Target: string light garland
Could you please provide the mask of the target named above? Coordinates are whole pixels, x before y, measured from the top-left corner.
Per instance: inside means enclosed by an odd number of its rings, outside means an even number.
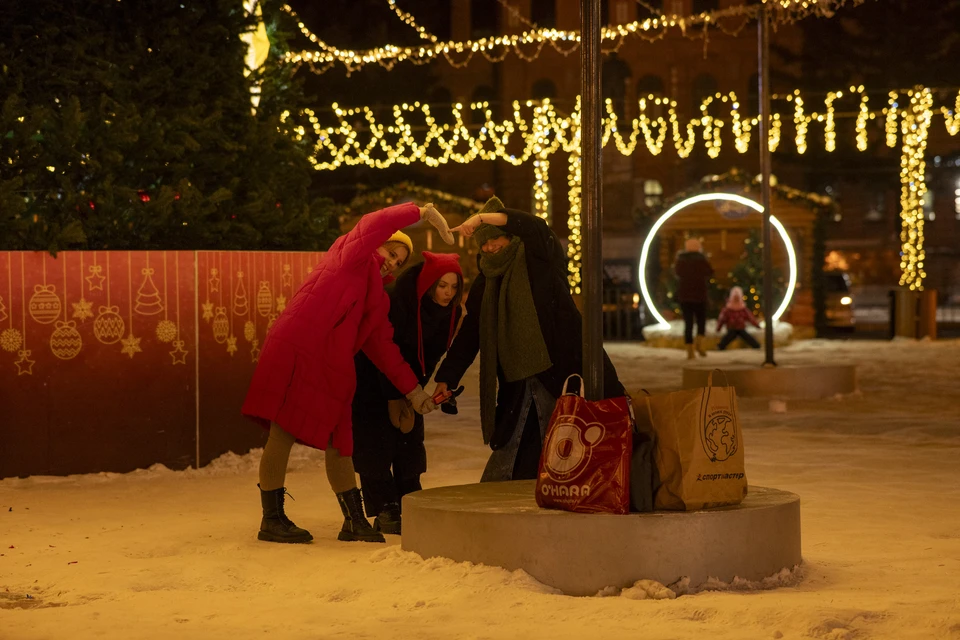
[[[395,0],[387,0],[388,4],[390,7],[400,19],[417,31],[420,38],[435,43],[439,40],[437,37],[430,33],[424,28],[417,24],[415,19],[411,14],[400,9],[397,5]]]
[[[284,60],[295,65],[305,64],[316,73],[324,73],[338,63],[343,65],[348,74],[370,64],[379,64],[389,70],[398,62],[410,61],[415,64],[426,64],[442,58],[454,67],[463,68],[477,52],[493,62],[499,62],[512,52],[527,61],[535,59],[546,44],[565,56],[577,50],[580,41],[579,32],[549,28],[530,28],[519,34],[499,35],[474,40],[441,42],[419,25],[413,16],[397,7],[395,0],[387,0],[397,16],[417,31],[421,38],[430,42],[415,46],[384,45],[376,48],[359,51],[339,48],[329,44],[310,31],[289,5],[282,5],[282,10],[296,20],[300,31],[318,50],[285,53]],[[690,16],[671,14],[601,28],[601,40],[615,43],[615,51],[627,37],[638,36],[649,40],[662,36],[670,29],[677,29],[687,37],[694,27],[701,27],[704,39],[710,26],[722,28],[724,19],[744,18],[743,24],[757,15],[763,6],[773,24],[792,22],[811,15],[830,15],[840,6],[861,4],[866,0],[763,0],[756,4],[745,4]],[[532,45],[536,46],[532,55],[524,50]]]
[[[286,111],[281,118],[298,141],[313,145],[309,160],[316,170],[334,170],[342,166],[365,166],[376,169],[419,163],[435,168],[452,162],[462,164],[480,160],[502,160],[516,167],[534,161],[534,211],[543,218],[549,215],[550,187],[548,175],[551,155],[561,151],[568,153],[569,245],[570,289],[579,293],[581,256],[580,213],[580,122],[578,98],[574,113],[565,116],[549,101],[514,101],[512,118],[494,122],[488,102],[450,106],[451,121],[440,125],[429,105],[417,102],[392,106],[393,121],[379,121],[371,107],[347,109],[332,105],[337,124],[324,126],[316,112],[306,109],[297,118]],[[807,151],[810,123],[823,123],[825,150],[836,150],[836,119],[843,117],[855,118],[856,145],[859,151],[867,150],[869,122],[883,117],[887,146],[902,140],[902,239],[904,286],[923,289],[923,205],[926,166],[923,157],[933,115],[942,115],[949,135],[960,133],[960,92],[953,107],[933,108],[933,90],[919,89],[906,92],[907,106],[901,109],[901,92],[889,92],[887,107],[871,112],[867,93],[862,85],[846,90],[826,93],[823,112],[806,112],[807,104],[799,91],[774,97],[778,105],[791,107],[795,129],[794,144],[798,154]],[[622,123],[610,100],[606,100],[602,142],[605,147],[611,140],[622,156],[634,155],[641,141],[651,155],[658,156],[670,145],[680,158],[688,158],[701,139],[708,154],[715,159],[721,153],[724,131],[729,131],[737,153],[747,153],[760,118],[742,116],[735,92],[705,97],[696,117],[681,123],[676,101],[654,96],[638,99],[638,116]],[[768,147],[775,152],[781,143],[783,115],[777,111],[771,114]],[[856,111],[837,113],[837,103],[856,99]],[[467,125],[465,112],[482,114],[482,124]],[[667,116],[658,115],[666,106]]]
[[[916,291],[923,289],[925,251],[923,247],[924,239],[924,202],[927,191],[924,153],[926,149],[929,129],[932,119],[932,94],[929,89],[921,88],[910,92],[908,108],[903,111],[901,130],[902,136],[901,173],[901,274],[900,285]]]

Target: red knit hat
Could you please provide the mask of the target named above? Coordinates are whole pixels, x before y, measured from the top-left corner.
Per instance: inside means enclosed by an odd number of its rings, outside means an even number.
[[[462,293],[463,276],[459,261],[459,254],[438,254],[423,250],[424,263],[417,280],[417,295],[418,355],[422,371],[425,376],[425,361],[423,349],[423,342],[420,303],[427,292],[442,276],[448,273],[457,273]],[[457,313],[453,310],[451,317],[450,328],[447,345],[448,350],[452,342],[456,328]]]

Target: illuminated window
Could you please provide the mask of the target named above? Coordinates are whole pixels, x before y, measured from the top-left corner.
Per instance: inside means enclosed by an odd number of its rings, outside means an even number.
[[[648,208],[654,208],[659,206],[662,202],[663,188],[661,183],[657,180],[645,180],[643,185],[644,197],[644,205]]]

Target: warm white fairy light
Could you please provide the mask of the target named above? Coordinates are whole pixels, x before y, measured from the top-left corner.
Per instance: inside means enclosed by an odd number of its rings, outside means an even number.
[[[295,64],[307,63],[315,72],[323,73],[335,64],[341,64],[350,72],[375,63],[390,69],[398,62],[409,61],[421,65],[444,57],[453,67],[465,67],[477,52],[492,61],[501,61],[512,51],[527,61],[537,57],[544,44],[548,44],[563,55],[570,55],[580,44],[579,32],[553,29],[529,29],[519,34],[506,34],[464,41],[440,42],[417,23],[412,15],[399,9],[394,0],[388,0],[389,5],[401,19],[416,30],[425,43],[413,46],[386,45],[362,51],[340,49],[327,43],[310,31],[288,5],[283,5],[283,10],[295,19],[302,34],[317,46],[318,50],[286,53],[285,60]],[[683,15],[663,15],[602,28],[601,40],[620,42],[627,37],[638,36],[648,39],[669,29],[677,29],[688,36],[694,27],[721,26],[723,20],[730,18],[753,18],[760,12],[760,4],[766,5],[769,18],[773,23],[786,23],[814,14],[826,14],[846,4],[859,4],[865,0],[764,0],[756,5],[742,4],[716,11],[689,16]],[[533,44],[537,48],[532,55],[528,50]]]
[[[573,291],[579,291],[581,254],[580,214],[579,101],[573,114],[560,114],[550,101],[513,103],[512,118],[494,122],[488,102],[451,105],[451,123],[439,124],[429,106],[421,103],[394,105],[391,120],[380,121],[370,107],[347,109],[332,105],[338,124],[324,127],[316,113],[305,109],[296,123],[290,122],[291,114],[283,113],[282,120],[290,125],[296,139],[314,144],[310,162],[317,170],[332,170],[342,166],[364,166],[375,168],[421,163],[434,168],[451,162],[463,164],[479,160],[501,160],[517,166],[534,161],[534,213],[547,217],[550,187],[548,174],[552,155],[561,151],[571,154],[568,167],[570,285]],[[903,169],[915,186],[905,189],[902,204],[905,283],[923,287],[922,204],[925,165],[923,161],[927,131],[934,113],[944,114],[946,129],[952,136],[960,132],[959,112],[944,107],[934,112],[930,90],[912,92],[909,108],[902,107],[899,92],[890,92],[889,106],[878,113],[871,112],[863,86],[826,94],[823,113],[808,112],[799,90],[784,96],[774,96],[781,104],[792,105],[797,153],[806,151],[810,122],[824,123],[824,146],[829,152],[836,148],[836,102],[857,99],[856,144],[860,151],[867,149],[869,121],[883,115],[888,144],[897,142],[903,129]],[[638,116],[621,122],[608,100],[602,126],[602,144],[612,142],[622,155],[632,156],[641,143],[651,155],[660,155],[670,143],[680,159],[689,156],[701,138],[710,157],[720,155],[724,130],[732,133],[735,151],[746,154],[760,118],[744,118],[735,92],[705,97],[697,116],[683,123],[678,115],[676,102],[662,97],[649,96],[638,100]],[[769,149],[776,152],[781,141],[783,120],[780,113],[770,114]],[[468,111],[481,111],[484,121],[481,125],[467,125]],[[667,116],[656,115],[666,107]],[[729,120],[722,113],[729,110]]]
[[[923,203],[927,191],[924,153],[926,149],[929,129],[932,119],[932,92],[928,89],[917,89],[909,93],[909,106],[902,112],[901,199],[901,274],[900,285],[915,290],[923,290],[925,252],[923,247],[924,239],[924,218]]]

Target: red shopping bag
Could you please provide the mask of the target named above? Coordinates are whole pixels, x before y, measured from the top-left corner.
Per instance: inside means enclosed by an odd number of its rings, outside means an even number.
[[[628,513],[630,504],[629,489],[633,422],[628,398],[622,397],[593,402],[584,400],[582,378],[580,394],[568,394],[567,387],[573,375],[568,378],[550,420],[541,456],[536,491],[536,501],[540,507],[566,510],[581,513]]]

